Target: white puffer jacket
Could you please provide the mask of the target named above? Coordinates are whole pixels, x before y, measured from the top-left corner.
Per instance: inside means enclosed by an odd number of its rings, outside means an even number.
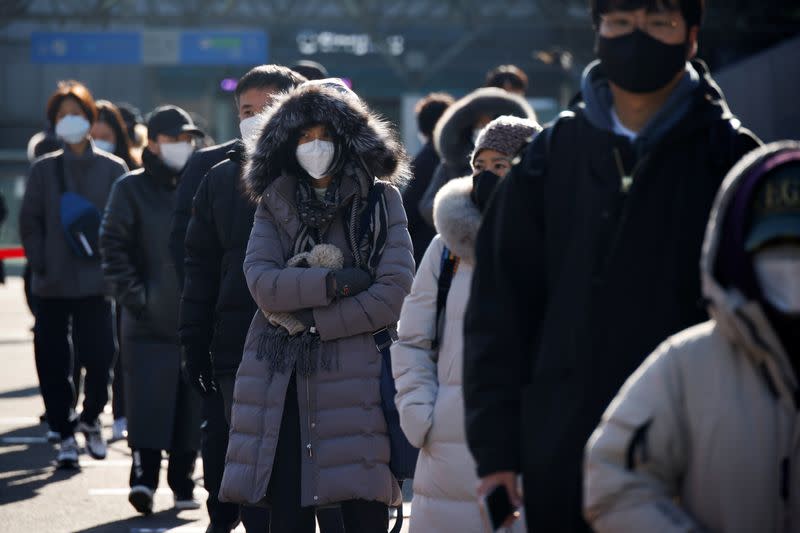
[[[478,482],[475,463],[466,445],[462,383],[463,341],[463,319],[470,291],[474,259],[474,242],[480,222],[480,213],[469,198],[472,187],[471,177],[450,181],[437,195],[434,215],[439,235],[432,241],[420,265],[410,294],[405,301],[399,323],[399,341],[392,347],[392,366],[398,393],[396,399],[402,428],[412,444],[421,448],[414,479],[411,527],[411,533],[462,532],[486,532],[476,492]],[[448,294],[438,352],[431,348],[436,328],[436,309],[439,275],[445,246],[461,259]],[[523,522],[519,520],[513,531],[524,531]]]

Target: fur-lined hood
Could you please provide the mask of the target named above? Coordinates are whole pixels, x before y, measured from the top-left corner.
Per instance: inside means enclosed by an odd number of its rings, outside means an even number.
[[[482,215],[470,197],[473,187],[473,180],[471,176],[452,180],[443,186],[436,196],[434,204],[434,221],[436,229],[444,243],[455,255],[468,264],[474,264],[476,239],[482,218]]]
[[[438,122],[434,132],[434,141],[436,149],[443,161],[447,164],[460,169],[468,170],[470,155],[473,149],[472,133],[474,124],[481,115],[487,115],[494,119],[500,116],[507,115],[530,119],[536,122],[536,114],[532,108],[525,99],[498,88],[481,88],[469,94],[450,106]]]
[[[242,179],[251,197],[257,200],[274,180],[282,175],[287,159],[295,157],[295,139],[300,129],[318,123],[328,124],[335,135],[344,139],[345,145],[352,155],[363,160],[370,174],[378,179],[399,186],[406,182],[411,175],[408,156],[392,126],[370,110],[364,102],[355,96],[349,96],[330,88],[317,85],[303,85],[276,98],[273,104],[261,114],[257,137],[245,140],[247,151],[247,159]]]

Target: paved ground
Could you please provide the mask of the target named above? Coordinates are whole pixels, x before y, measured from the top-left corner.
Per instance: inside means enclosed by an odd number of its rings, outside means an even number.
[[[80,472],[65,472],[54,469],[55,448],[43,439],[47,428],[39,423],[39,416],[44,410],[37,386],[30,329],[33,322],[25,307],[20,278],[9,278],[8,284],[0,287],[0,533],[203,533],[207,525],[205,510],[178,512],[171,510],[172,496],[166,485],[166,472],[162,471],[162,483],[156,498],[154,515],[147,517],[138,516],[127,501],[127,483],[130,465],[130,453],[124,441],[111,444],[108,457],[105,461],[96,461],[83,453]],[[111,415],[103,415],[106,435],[110,436]],[[202,463],[198,461],[197,479],[202,487]],[[204,501],[207,493],[199,487],[195,494]]]

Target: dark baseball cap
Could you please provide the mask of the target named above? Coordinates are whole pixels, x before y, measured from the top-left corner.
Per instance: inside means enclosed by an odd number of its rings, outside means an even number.
[[[188,133],[200,137],[204,137],[205,133],[196,126],[191,117],[186,111],[176,106],[167,105],[156,108],[151,114],[148,120],[147,126],[149,139],[154,140],[161,134],[176,137],[183,133]]]
[[[747,236],[745,247],[748,252],[753,252],[771,242],[787,239],[800,240],[800,151],[795,158],[771,170],[764,178],[755,195],[751,210],[752,216],[750,229]]]

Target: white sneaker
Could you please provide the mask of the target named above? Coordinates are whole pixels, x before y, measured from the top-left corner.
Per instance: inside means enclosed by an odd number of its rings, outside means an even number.
[[[105,441],[102,436],[102,432],[100,423],[98,419],[94,424],[90,425],[84,422],[80,422],[77,429],[84,435],[86,448],[90,456],[99,460],[105,459],[107,454],[107,446]]]
[[[201,508],[202,504],[195,498],[193,494],[191,494],[187,497],[174,495],[174,508],[179,511],[188,510],[196,510]]]
[[[57,457],[57,467],[60,469],[79,469],[79,463],[78,446],[74,437],[69,437],[61,441]]]
[[[154,491],[148,487],[143,485],[136,485],[131,488],[129,494],[129,501],[138,512],[145,515],[150,515],[153,511],[153,499]]]
[[[112,436],[111,441],[117,441],[127,439],[128,434],[127,425],[127,419],[123,417],[114,420],[112,427]]]

